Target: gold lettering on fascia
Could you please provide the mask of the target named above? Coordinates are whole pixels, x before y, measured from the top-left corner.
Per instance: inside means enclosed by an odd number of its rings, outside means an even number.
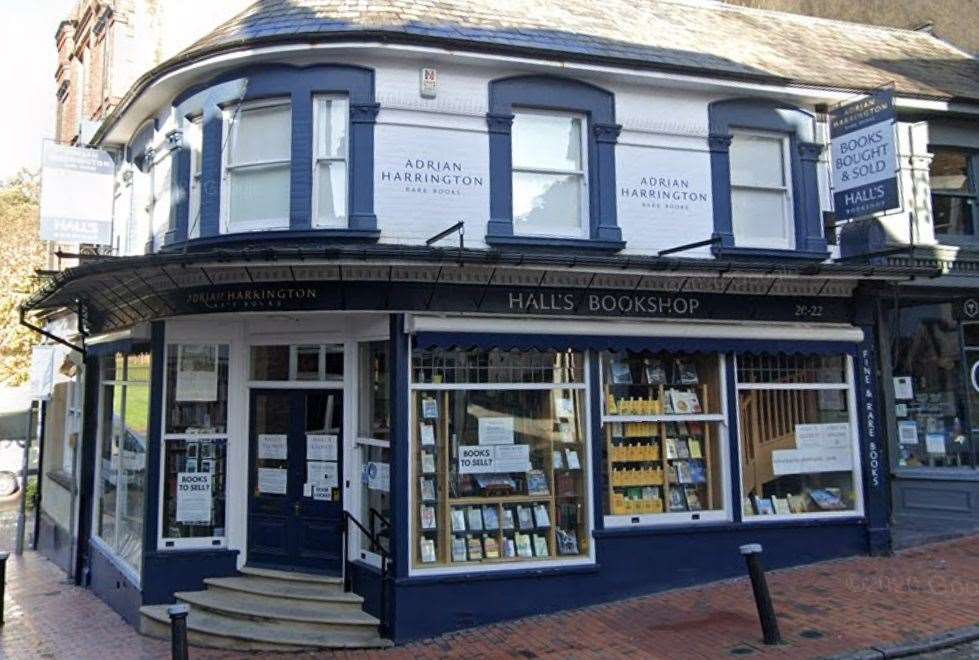
[[[670,296],[663,296],[652,294],[591,294],[585,294],[584,308],[591,313],[667,316],[694,316],[702,305],[700,300],[692,297]],[[533,312],[574,312],[578,307],[575,294],[571,293],[543,292],[509,292],[508,297],[508,307],[510,311]]]
[[[262,288],[226,291],[219,291],[192,293],[187,296],[187,303],[194,305],[199,305],[210,310],[222,309],[267,308],[281,307],[285,302],[303,300],[317,300],[319,292],[315,289],[308,287],[263,287]]]

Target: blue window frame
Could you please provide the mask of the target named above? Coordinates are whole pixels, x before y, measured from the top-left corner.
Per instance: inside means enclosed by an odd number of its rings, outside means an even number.
[[[255,238],[251,233],[222,234],[220,229],[224,152],[228,146],[224,128],[226,111],[239,104],[252,104],[271,99],[280,99],[289,104],[291,115],[288,229],[261,232],[262,241],[296,236],[297,231],[309,236],[369,240],[376,240],[379,235],[373,202],[374,127],[379,105],[374,100],[374,72],[370,69],[344,65],[324,65],[297,67],[281,65],[232,71],[186,93],[175,101],[176,112],[187,123],[198,116],[201,127],[200,204],[189,205],[192,177],[188,144],[181,149],[188,152],[180,169],[167,247],[185,243],[189,237],[196,243],[205,244]],[[349,112],[349,140],[346,176],[347,191],[346,226],[319,227],[313,217],[314,172],[316,161],[315,101],[322,96],[345,99]],[[198,209],[196,217],[190,217],[192,209]]]
[[[817,174],[818,160],[824,146],[815,142],[815,122],[812,114],[790,105],[766,99],[731,99],[710,103],[709,108],[709,137],[714,205],[714,253],[719,256],[778,257],[821,260],[828,257],[827,245],[823,233]],[[746,162],[758,162],[758,167],[746,170]],[[769,235],[761,235],[763,229],[770,229]]]
[[[614,147],[621,127],[615,123],[613,94],[584,82],[549,76],[520,76],[492,81],[489,85],[489,112],[487,116],[490,154],[490,219],[485,240],[492,245],[559,247],[580,247],[605,250],[621,250],[624,246],[616,217]],[[580,226],[572,220],[566,231],[547,231],[547,235],[522,231],[514,226],[514,178],[521,175],[560,179],[562,186],[577,186],[582,195],[569,194],[559,208],[570,213],[580,213]],[[547,163],[514,163],[514,121],[516,116],[536,118],[539,124],[543,119],[568,127],[568,151],[573,152],[559,168]]]

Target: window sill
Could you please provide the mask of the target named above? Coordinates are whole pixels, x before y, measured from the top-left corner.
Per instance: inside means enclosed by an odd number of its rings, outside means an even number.
[[[47,472],[45,476],[51,481],[64,489],[70,493],[74,490],[71,478],[71,476],[63,470],[58,470]]]
[[[800,261],[824,261],[830,257],[830,251],[810,251],[786,249],[743,247],[720,247],[716,246],[712,248],[713,254],[719,258],[725,258],[730,257],[752,259],[782,259]]]
[[[979,481],[979,471],[971,466],[949,467],[900,467],[894,468],[893,475],[896,479],[935,481]]]
[[[850,512],[849,516],[813,517],[798,519],[781,518],[777,519],[773,517],[758,523],[744,522],[691,521],[683,524],[654,524],[638,526],[614,526],[592,531],[595,539],[637,536],[648,536],[678,534],[704,534],[748,531],[761,525],[768,528],[790,528],[832,526],[859,526],[867,524],[863,515]]]
[[[488,235],[484,238],[487,244],[496,247],[516,247],[561,248],[575,248],[585,250],[612,252],[621,251],[626,246],[625,241],[614,241],[580,238],[568,238],[537,236],[500,236]]]
[[[380,236],[380,230],[368,230],[341,228],[333,229],[275,230],[265,231],[252,231],[190,239],[182,242],[169,244],[161,248],[160,252],[175,252],[183,250],[191,250],[253,242],[282,242],[316,240],[316,239],[340,242],[376,242]]]

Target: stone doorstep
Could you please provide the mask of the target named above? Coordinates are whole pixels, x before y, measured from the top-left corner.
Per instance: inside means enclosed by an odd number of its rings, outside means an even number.
[[[216,591],[228,591],[267,596],[277,598],[321,602],[351,603],[360,606],[364,601],[363,597],[355,593],[343,591],[340,585],[326,584],[303,584],[296,582],[286,582],[278,579],[244,576],[218,578],[205,578],[204,582],[208,589]]]
[[[340,577],[327,575],[286,571],[281,570],[244,566],[238,572],[248,576],[262,577],[291,582],[297,582],[312,583],[324,585],[342,585],[343,581]]]
[[[207,610],[215,613],[254,619],[264,619],[275,621],[354,627],[376,627],[380,623],[378,619],[362,611],[356,603],[335,603],[286,599],[236,592],[207,590],[202,591],[174,593],[177,600],[190,604],[195,609]]]

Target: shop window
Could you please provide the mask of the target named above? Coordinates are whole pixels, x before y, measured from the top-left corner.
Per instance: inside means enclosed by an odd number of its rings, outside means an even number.
[[[313,226],[318,227],[347,227],[347,177],[349,104],[346,98],[318,96],[314,101],[314,121]]]
[[[272,382],[283,381],[339,381],[343,379],[343,344],[310,344],[308,345],[274,345],[252,346],[251,351],[251,380]]]
[[[167,346],[166,369],[165,425],[163,440],[163,489],[160,544],[162,548],[178,548],[222,545],[225,537],[226,493],[227,468],[228,366],[229,347],[225,344],[171,344]]]
[[[490,192],[491,216],[485,241],[492,244],[567,246],[580,246],[595,249],[618,250],[624,247],[617,222],[614,148],[621,127],[615,123],[614,96],[609,92],[583,82],[550,76],[520,76],[492,81],[489,86]]]
[[[979,358],[979,334],[973,324],[962,324],[962,332],[966,349],[961,348],[959,322],[953,317],[952,304],[934,304],[900,308],[893,374],[895,413],[898,434],[897,449],[897,464],[902,467],[947,468],[969,467],[975,464],[972,434],[967,420],[979,420],[979,401],[975,386],[979,380],[974,364]]]
[[[145,479],[148,438],[150,354],[117,355],[103,359],[100,399],[98,463],[96,481],[98,490],[96,499],[95,528],[97,537],[138,576],[141,568],[143,541],[143,523],[146,488]]]
[[[714,253],[720,256],[787,256],[821,260],[828,257],[819,192],[818,168],[823,146],[816,141],[815,117],[805,110],[767,99],[729,99],[711,103],[708,108],[714,221]]]
[[[202,117],[198,116],[187,122],[184,132],[184,137],[189,153],[189,163],[190,181],[188,197],[188,238],[198,238],[201,233],[201,214],[203,137],[202,128]]]
[[[742,485],[742,514],[745,519],[809,517],[858,514],[862,509],[857,454],[858,433],[852,383],[852,368],[849,357],[743,353],[738,355],[736,365]]]
[[[722,383],[723,359],[715,354],[683,354],[623,351],[603,353],[601,357],[603,394],[603,505],[607,526],[715,519],[728,516],[725,497],[727,449]]]
[[[263,101],[227,108],[225,112],[228,141],[222,189],[224,193],[224,218],[223,229],[224,233],[285,229],[289,229],[291,148],[291,107],[287,101]]]
[[[66,401],[61,470],[68,475],[74,475],[76,450],[79,446],[81,435],[83,416],[83,398],[84,390],[82,376],[76,367],[76,373],[66,384]]]
[[[411,395],[413,567],[471,568],[579,559],[589,556],[589,459],[584,354],[571,351],[507,351],[495,350],[429,350],[413,352]]]
[[[937,235],[975,235],[975,227],[977,207],[976,173],[979,162],[979,154],[969,151],[945,147],[931,147],[933,158],[930,168],[930,180],[934,230]]]
[[[791,249],[794,244],[794,228],[792,208],[790,160],[788,152],[789,142],[786,136],[772,133],[736,130],[733,134],[730,150],[731,174],[731,203],[732,223],[735,245],[781,249]]]
[[[522,110],[515,112],[512,130],[513,187],[513,217],[515,234],[583,237],[586,232],[584,217],[588,207],[586,162],[584,136],[585,117],[579,115]]]
[[[391,464],[389,387],[390,383],[389,341],[374,341],[359,344],[359,366],[358,429],[356,443],[360,461],[361,482],[360,506],[357,515],[359,520],[371,530],[385,551],[391,552],[391,526],[390,468]],[[379,550],[371,546],[370,539],[361,533],[360,548],[363,558],[379,559]]]

